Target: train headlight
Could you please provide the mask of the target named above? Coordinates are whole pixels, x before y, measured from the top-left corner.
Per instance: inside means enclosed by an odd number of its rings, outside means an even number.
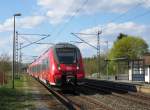
[[[58,70],[61,70],[60,64],[58,64]]]
[[[79,66],[77,66],[77,70],[79,70]]]
[[[59,68],[58,66],[58,70],[61,70],[60,66]]]

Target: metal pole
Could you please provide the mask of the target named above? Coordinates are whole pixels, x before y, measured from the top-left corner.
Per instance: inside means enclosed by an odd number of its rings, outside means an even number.
[[[109,78],[109,72],[108,74],[109,70],[109,59],[107,62],[107,81]],[[105,59],[108,59],[108,52],[109,48],[108,45],[108,41],[106,41],[107,47],[107,52],[106,53],[107,57],[106,55],[107,58]]]
[[[14,16],[14,26],[13,39],[13,60],[12,73],[12,87],[14,90],[14,79],[15,65],[15,14]]]
[[[97,57],[98,61],[97,59],[98,63],[98,77],[99,79],[101,75],[99,74],[101,74],[100,71],[100,34],[103,32],[98,30],[97,39]]]
[[[16,59],[15,61],[16,47],[15,49],[16,43],[15,45],[16,40],[15,42],[16,39],[15,36],[16,38],[15,33],[16,33],[15,26],[15,17],[18,16],[22,16],[20,15],[22,14],[18,13],[13,15],[14,19],[14,26],[13,39],[13,58],[12,62],[13,60],[12,69],[12,87],[14,90],[14,77],[15,69],[15,65],[16,61],[15,63]]]
[[[107,81],[109,78],[108,74],[109,66],[109,61],[107,61]]]

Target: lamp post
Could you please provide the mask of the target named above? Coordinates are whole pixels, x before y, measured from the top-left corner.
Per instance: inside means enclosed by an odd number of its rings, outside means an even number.
[[[14,90],[14,80],[15,66],[15,56],[16,52],[15,43],[15,38],[16,40],[15,36],[16,38],[15,33],[16,33],[15,26],[15,17],[17,16],[21,16],[21,14],[19,13],[17,13],[13,15],[14,21],[14,26],[13,39],[13,58],[12,71],[12,87]]]

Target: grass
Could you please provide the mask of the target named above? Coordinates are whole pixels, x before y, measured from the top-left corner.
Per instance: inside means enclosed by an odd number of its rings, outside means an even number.
[[[21,76],[21,79],[16,79],[15,82],[15,89],[10,88],[12,87],[11,81],[12,82],[11,80],[7,85],[0,87],[0,110],[23,110],[27,109],[29,110],[33,110],[33,108],[34,108],[32,104],[27,103],[27,101],[30,101],[31,99],[31,94],[28,93],[28,94],[24,92],[23,88],[20,88],[23,86],[23,82],[26,81],[24,77],[25,76]]]

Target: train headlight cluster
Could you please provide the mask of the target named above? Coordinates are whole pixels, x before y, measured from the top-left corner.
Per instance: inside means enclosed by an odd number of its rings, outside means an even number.
[[[60,64],[58,64],[58,70],[61,70]]]

